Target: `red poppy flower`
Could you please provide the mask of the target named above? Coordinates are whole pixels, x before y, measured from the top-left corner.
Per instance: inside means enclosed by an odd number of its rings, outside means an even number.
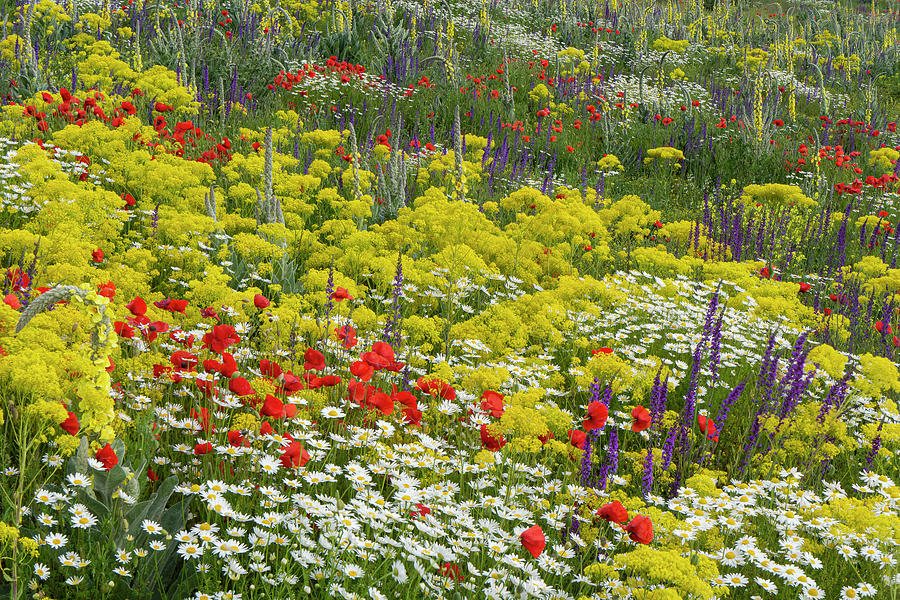
[[[376,370],[386,368],[394,362],[394,352],[390,344],[383,342],[374,343],[370,352],[363,353],[360,358]]]
[[[632,410],[631,415],[634,420],[631,427],[633,432],[639,432],[648,428],[651,423],[651,417],[648,411],[642,406],[637,406]]]
[[[408,391],[404,391],[396,392],[395,388],[393,396],[393,401],[399,402],[405,406],[411,408],[417,408],[417,399],[412,393]]]
[[[344,287],[337,286],[334,291],[331,295],[331,299],[337,301],[348,300],[352,300],[354,299]]]
[[[351,374],[358,378],[359,380],[367,382],[370,380],[374,372],[374,369],[371,365],[361,361],[356,361],[351,363],[350,370]]]
[[[289,394],[304,389],[302,380],[289,371],[282,374],[281,378],[281,387],[278,392]]]
[[[105,446],[97,451],[94,458],[102,463],[106,471],[111,470],[119,461],[115,452],[108,442]]]
[[[304,360],[305,360],[304,369],[308,371],[313,370],[320,371],[325,368],[325,362],[323,354],[315,349],[310,348],[305,351]]]
[[[60,425],[61,428],[68,433],[73,436],[77,434],[80,428],[80,424],[78,419],[76,415],[72,412],[68,410],[68,417]]]
[[[173,109],[169,106],[161,102],[157,102],[154,104],[154,108],[156,112],[167,112],[172,110]]]
[[[14,294],[8,294],[3,298],[3,302],[12,308],[12,309],[17,310],[22,306],[20,301],[18,297]]]
[[[195,355],[183,350],[180,350],[173,353],[170,358],[170,362],[176,369],[189,370],[193,370],[197,365],[199,361],[197,355]]]
[[[375,408],[383,414],[387,416],[391,415],[394,409],[394,404],[391,396],[383,392],[378,392],[373,395],[373,400]]]
[[[356,336],[356,332],[354,328],[348,325],[343,326],[335,329],[335,334],[345,348],[349,349],[354,347],[358,344],[358,340]]]
[[[534,558],[538,558],[543,551],[546,545],[546,540],[540,525],[536,525],[520,533],[520,539],[523,546]]]
[[[489,413],[495,418],[500,418],[504,411],[503,401],[504,397],[503,395],[495,391],[487,390],[482,395],[481,409]]]
[[[568,430],[568,437],[571,445],[572,445],[579,449],[583,449],[585,440],[587,435],[586,432],[578,430]]]
[[[229,381],[229,390],[233,393],[239,396],[250,396],[256,394],[247,380],[241,377],[235,377]]]
[[[592,354],[594,355],[603,354],[610,354],[614,351],[611,348],[607,347],[602,347],[596,350],[592,350]]]
[[[602,402],[594,401],[588,405],[588,417],[584,420],[583,425],[586,432],[588,432],[594,429],[604,427],[608,417],[608,408]]]
[[[416,427],[421,426],[421,422],[422,412],[415,408],[409,407],[405,407],[402,411],[403,416],[406,423],[412,426]]]
[[[233,326],[227,325],[215,325],[211,331],[204,334],[202,339],[204,348],[209,348],[213,353],[222,354],[230,346],[241,341],[241,338],[237,335]]]
[[[275,418],[281,418],[284,406],[281,400],[271,395],[267,395],[260,412],[261,416],[269,416]]]
[[[714,441],[718,441],[718,434],[716,426],[714,422],[703,415],[698,415],[698,423],[700,430],[704,433],[706,433],[708,438]]]
[[[205,432],[215,432],[215,426],[211,424],[211,412],[206,408],[201,406],[200,413],[193,409],[191,410],[190,414],[191,418],[197,419],[199,421],[201,430]]]
[[[232,377],[237,371],[237,367],[236,362],[231,354],[227,353],[223,353],[223,360],[222,365],[220,370],[220,374],[225,377]]]
[[[799,290],[801,293],[805,293],[809,292],[812,286],[809,284],[805,282],[801,282],[799,285]]]
[[[102,262],[104,258],[104,254],[103,250],[98,248],[93,251],[91,255],[94,262]]]
[[[282,374],[282,370],[280,366],[276,363],[267,359],[261,359],[259,363],[260,370],[263,375],[267,377],[274,378],[278,378]]]
[[[303,467],[311,459],[308,453],[303,447],[301,442],[295,440],[288,445],[279,459],[284,468],[288,468]]]
[[[208,442],[203,444],[196,444],[194,448],[193,453],[198,456],[207,454],[213,451],[213,447],[211,443]]]
[[[270,302],[264,295],[256,294],[253,299],[254,305],[257,309],[261,310],[266,308],[270,306]]]
[[[260,435],[263,436],[271,434],[274,432],[274,428],[272,426],[268,421],[264,421],[260,428]]]
[[[137,297],[125,306],[134,316],[142,316],[146,314],[147,306],[145,301],[141,297]]]
[[[628,524],[622,528],[629,533],[630,539],[638,543],[649,544],[653,538],[653,529],[651,520],[645,516],[638,515],[631,520]]]
[[[184,314],[188,304],[188,300],[178,299],[167,299],[163,301],[153,303],[157,306],[169,312]],[[165,304],[164,306],[160,306],[161,302]]]
[[[158,481],[158,477],[156,473],[153,471],[152,467],[148,467],[146,474],[149,481],[154,482]]]
[[[604,505],[594,514],[597,516],[609,522],[623,523],[628,520],[628,513],[624,506],[617,500]]]
[[[243,436],[239,431],[231,430],[227,432],[227,437],[230,445],[237,447],[244,446],[249,446],[249,443]]]
[[[116,290],[116,285],[110,281],[103,284],[99,284],[97,293],[101,296],[111,299],[114,297]]]
[[[342,380],[340,376],[328,375],[329,376],[315,377],[310,380],[310,389],[317,389],[321,387],[332,387],[340,384]]]
[[[489,430],[487,425],[482,424],[480,430],[481,440],[484,447],[492,452],[496,452],[506,444],[506,441],[503,435],[496,436]]]
[[[438,397],[449,400],[455,400],[456,396],[455,389],[447,383],[437,379],[425,380],[425,378],[419,378],[417,381],[417,389],[427,393],[435,397]]]
[[[211,307],[207,307],[201,310],[201,318],[213,318],[219,322],[220,319],[216,311]]]

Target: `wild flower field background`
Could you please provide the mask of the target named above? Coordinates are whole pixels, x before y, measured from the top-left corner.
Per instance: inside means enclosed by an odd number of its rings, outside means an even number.
[[[900,5],[895,0],[771,3],[700,0],[421,0],[127,0],[3,1],[0,49],[0,283],[0,596],[40,599],[596,599],[898,598],[899,478],[900,304],[900,133]]]

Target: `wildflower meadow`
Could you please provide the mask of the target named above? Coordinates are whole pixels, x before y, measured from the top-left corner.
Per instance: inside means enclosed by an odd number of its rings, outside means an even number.
[[[547,599],[723,600],[900,598],[900,266],[900,2],[875,0],[3,0],[0,17],[0,596],[18,600]]]

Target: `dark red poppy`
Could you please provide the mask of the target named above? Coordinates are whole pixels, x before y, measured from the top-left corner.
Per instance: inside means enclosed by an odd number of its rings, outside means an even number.
[[[320,371],[325,368],[325,361],[322,353],[309,347],[305,352],[304,359],[305,360],[304,369],[308,371],[313,370]]]
[[[594,514],[597,516],[609,522],[623,523],[628,520],[628,513],[624,506],[617,500],[604,505]]]
[[[249,446],[249,443],[239,431],[231,430],[227,432],[227,437],[230,445],[237,447],[244,446]]]
[[[435,397],[437,397],[452,401],[456,399],[455,389],[447,383],[438,379],[434,379],[426,380],[424,377],[417,380],[417,389],[427,393]]]
[[[571,445],[572,445],[579,449],[583,449],[584,443],[587,435],[586,432],[578,430],[569,430],[567,433]]]
[[[193,370],[197,365],[199,361],[198,356],[183,350],[178,350],[180,351],[173,352],[170,358],[170,362],[176,369],[189,370]]]
[[[595,429],[604,427],[608,417],[608,409],[606,405],[599,401],[594,401],[589,404],[587,412],[588,414],[583,423],[585,431],[588,432]]]
[[[622,528],[629,533],[630,540],[643,544],[649,544],[653,538],[653,530],[652,523],[650,519],[641,515],[637,515],[626,525]]]
[[[219,316],[213,307],[207,307],[201,310],[201,318],[213,318],[218,321],[220,320]]]
[[[193,451],[194,455],[204,455],[209,453],[213,451],[213,447],[211,443],[208,442],[203,444],[196,444]]]
[[[284,406],[281,400],[271,395],[266,395],[266,398],[260,411],[261,416],[269,416],[275,418],[281,418]]]
[[[491,432],[486,424],[482,424],[480,430],[481,440],[484,447],[492,452],[496,452],[506,444],[505,436],[501,435],[497,436]]]
[[[282,370],[280,366],[276,363],[267,359],[261,359],[259,364],[261,373],[265,376],[273,379],[278,377],[282,374]]]
[[[376,392],[372,398],[375,408],[383,414],[387,416],[391,415],[394,409],[394,404],[391,396],[383,392]]]
[[[488,390],[482,393],[481,409],[488,413],[495,418],[500,418],[504,412],[504,408],[503,404],[504,396],[496,391]]]
[[[68,433],[73,436],[77,434],[80,428],[80,424],[78,419],[76,415],[72,412],[68,410],[68,416],[60,425],[61,428]]]
[[[301,442],[295,440],[288,445],[279,459],[284,468],[289,468],[302,467],[311,459],[308,453],[303,447]]]
[[[203,347],[208,348],[213,352],[219,354],[223,353],[230,346],[241,341],[241,339],[236,333],[234,327],[227,325],[215,325],[211,331],[204,334],[202,339],[203,343]]]
[[[337,337],[345,348],[349,349],[354,347],[358,344],[358,340],[356,336],[356,332],[354,328],[348,325],[343,326],[335,329]]]
[[[241,377],[235,377],[229,381],[229,390],[233,393],[239,396],[250,396],[256,394],[247,380]]]
[[[142,316],[146,314],[147,306],[145,301],[141,297],[137,297],[125,306],[134,316]]]
[[[331,299],[337,301],[348,300],[352,300],[354,299],[344,287],[337,286],[334,291],[331,295]]]
[[[116,291],[116,287],[114,283],[110,281],[99,285],[97,290],[98,295],[111,299],[114,297]]]
[[[222,357],[223,357],[222,365],[220,369],[220,374],[225,377],[231,377],[238,371],[237,367],[236,362],[231,354],[227,353],[223,353]]]
[[[649,427],[651,423],[651,417],[649,412],[644,407],[639,405],[633,408],[631,415],[633,419],[633,422],[631,427],[632,431],[637,432],[643,431]]]
[[[374,367],[367,363],[362,361],[356,361],[351,363],[350,370],[351,374],[362,381],[369,381],[374,373]]]
[[[718,441],[718,434],[716,426],[714,422],[703,415],[698,415],[698,423],[700,430],[704,433],[706,433],[708,438],[714,441]]]
[[[256,294],[253,299],[254,305],[257,309],[261,310],[266,308],[270,306],[270,300],[264,296],[259,294]]]
[[[543,551],[546,545],[546,539],[541,527],[537,525],[527,529],[520,534],[520,539],[523,546],[534,558],[538,558]]]
[[[394,361],[394,352],[390,344],[383,342],[377,342],[372,345],[372,350],[361,355],[361,360],[365,362],[377,370],[389,367]]]
[[[98,450],[95,454],[94,458],[103,464],[105,470],[108,471],[118,464],[119,460],[115,452],[108,442],[104,447]]]

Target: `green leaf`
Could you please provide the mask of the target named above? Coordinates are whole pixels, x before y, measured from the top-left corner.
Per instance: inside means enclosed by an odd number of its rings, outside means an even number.
[[[139,534],[141,530],[141,526],[152,500],[148,499],[137,503],[130,507],[125,514],[125,519],[128,524],[128,534],[136,538]]]
[[[161,519],[161,524],[165,530],[171,533],[175,533],[183,527],[190,503],[193,498],[187,497],[166,510]]]
[[[127,474],[125,470],[119,465],[115,465],[106,475],[99,488],[103,495],[103,501],[110,505],[112,501],[112,495],[121,484],[125,481]],[[94,489],[98,489],[97,481],[95,477]]]
[[[87,490],[82,490],[78,496],[81,503],[85,504],[88,508],[97,518],[101,520],[109,514],[109,508],[104,503],[96,499],[92,494],[87,492]]]
[[[174,490],[178,482],[178,478],[175,474],[165,479],[151,499],[152,503],[147,510],[145,518],[159,521],[161,522],[166,505]],[[161,523],[166,530],[172,532],[166,527],[164,523]]]

